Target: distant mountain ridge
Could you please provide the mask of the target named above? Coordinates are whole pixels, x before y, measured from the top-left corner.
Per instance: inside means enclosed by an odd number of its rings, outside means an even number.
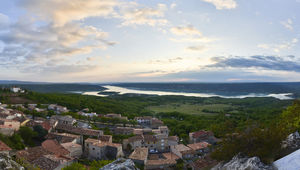
[[[83,83],[58,83],[38,82],[28,82],[24,81],[6,80],[0,80],[0,87],[7,87],[16,86],[29,90],[44,93],[71,93],[78,92],[97,91],[101,91],[105,89],[105,88],[97,84]]]

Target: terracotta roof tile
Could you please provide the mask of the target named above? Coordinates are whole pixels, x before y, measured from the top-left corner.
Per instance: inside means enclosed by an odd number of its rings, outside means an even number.
[[[205,142],[198,142],[200,143],[188,144],[187,146],[192,149],[196,151],[197,150],[209,147],[211,145],[209,143]]]
[[[17,152],[17,154],[16,154],[18,158],[22,158],[30,162],[31,162],[37,159],[38,158],[44,156],[42,155],[50,154],[50,152],[46,150],[42,147],[40,146],[36,146],[38,147],[33,147],[29,148],[26,150],[22,150]]]
[[[139,147],[137,148],[133,151],[129,157],[130,159],[141,160],[146,160],[148,156],[148,148],[143,147]]]
[[[58,124],[56,127],[56,129],[67,131],[67,132],[77,134],[91,136],[99,137],[97,136],[103,135],[103,131],[99,130],[94,130],[90,129],[82,128],[75,127],[71,125],[64,125]]]
[[[13,150],[8,146],[4,143],[4,142],[0,141],[0,151],[8,151]]]
[[[62,146],[55,140],[47,140],[42,143],[42,147],[49,152],[50,152],[56,155],[66,155],[70,153],[69,151]]]

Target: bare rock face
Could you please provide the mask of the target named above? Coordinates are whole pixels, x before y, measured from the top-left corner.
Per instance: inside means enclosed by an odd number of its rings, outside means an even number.
[[[3,170],[24,170],[26,169],[13,160],[11,158],[8,154],[4,153],[0,153],[0,169]]]
[[[225,163],[220,163],[211,169],[214,170],[246,170],[244,169],[251,170],[271,170],[275,169],[274,167],[267,165],[263,164],[258,157],[251,157],[251,158],[243,156],[240,154],[239,154],[234,157],[229,162]]]
[[[133,161],[130,159],[129,159],[120,158],[115,161],[101,168],[100,170],[139,170],[135,165]]]
[[[282,148],[297,149],[299,149],[300,147],[300,135],[298,131],[297,131],[293,133],[288,136],[282,143]]]

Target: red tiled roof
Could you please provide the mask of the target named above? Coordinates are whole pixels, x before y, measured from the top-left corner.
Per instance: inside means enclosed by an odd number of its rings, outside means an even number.
[[[69,151],[62,146],[55,140],[47,140],[42,143],[42,147],[46,150],[54,154],[59,155],[66,155],[70,153]]]
[[[198,142],[200,143],[188,144],[187,146],[196,151],[197,150],[205,148],[209,146],[210,144],[206,142]]]
[[[139,147],[137,148],[133,151],[129,157],[130,159],[139,160],[146,160],[148,156],[148,148],[143,147]]]
[[[131,142],[139,141],[143,140],[143,136],[141,135],[138,135],[128,138],[128,141]]]
[[[46,150],[42,147],[41,146],[37,146],[37,147],[28,148],[27,150],[22,150],[17,152],[17,154],[16,154],[18,158],[22,158],[30,162],[31,162],[38,158],[44,156],[42,155],[50,154],[50,152]]]
[[[58,124],[56,127],[56,129],[63,130],[68,132],[82,135],[93,136],[97,137],[101,135],[103,135],[103,131],[99,130],[94,130],[90,129],[82,128],[75,127],[71,125],[64,125]]]
[[[111,142],[112,140],[112,136],[110,135],[102,135],[99,137],[100,141],[105,142]]]
[[[48,133],[45,138],[48,139],[54,139],[58,141],[60,143],[66,143],[71,142],[78,138],[80,138],[80,136],[79,135],[75,135],[66,133]]]
[[[171,165],[175,165],[177,162],[175,160],[167,159],[161,159],[157,160],[147,160],[146,165],[147,166],[156,166]]]
[[[212,132],[208,131],[200,130],[201,131],[194,132],[192,133],[192,137],[197,138],[203,136],[212,136],[213,135]]]
[[[168,153],[163,153],[163,155],[166,159],[175,160],[177,160],[181,158],[175,154],[171,152],[166,152]]]
[[[8,146],[4,143],[4,142],[0,141],[0,151],[8,151],[13,150]]]
[[[48,131],[52,128],[50,124],[50,122],[46,121],[44,121],[41,125],[44,129]]]

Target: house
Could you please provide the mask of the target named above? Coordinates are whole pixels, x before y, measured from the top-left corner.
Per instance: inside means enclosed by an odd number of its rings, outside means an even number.
[[[54,104],[50,104],[49,106],[48,104],[48,110],[51,110],[58,114],[69,112],[69,110],[65,107]]]
[[[178,144],[178,137],[174,136],[169,138],[169,137],[164,134],[156,134],[154,135],[147,134],[143,135],[137,135],[124,140],[123,141],[123,148],[128,149],[135,149],[138,147],[146,147],[148,148],[150,153],[165,152],[171,151],[170,150],[170,146],[173,146]]]
[[[150,116],[145,116],[141,117],[135,117],[134,121],[135,120],[139,123],[137,124],[142,124],[151,125],[152,123],[152,117]]]
[[[82,150],[82,146],[78,144],[70,142],[66,143],[62,143],[61,146],[62,146],[67,150],[69,151],[69,156],[73,158],[79,158],[81,157],[83,153]]]
[[[103,131],[101,130],[96,130],[84,128],[81,128],[70,125],[66,125],[58,124],[55,128],[56,130],[61,131],[62,131],[75,134],[86,136],[92,137],[96,137],[99,138],[102,134],[103,136]]]
[[[178,156],[172,153],[168,152],[169,153],[163,153],[161,156],[157,155],[151,159],[148,159],[146,164],[145,165],[144,169],[149,170],[155,169],[155,170],[159,169],[164,170],[172,170],[176,164],[178,159],[181,159]]]
[[[141,165],[145,165],[147,161],[148,153],[148,148],[144,147],[138,147],[130,154],[129,158],[135,162],[136,163]]]
[[[178,145],[179,139],[177,136],[169,136],[168,139],[168,145],[171,146]]]
[[[73,163],[74,159],[67,156],[57,155],[53,154],[45,149],[41,146],[39,146],[35,147],[29,148],[25,150],[17,151],[16,155],[17,159],[21,159],[28,163],[33,165],[34,166],[44,170],[60,170],[64,167],[69,165]]]
[[[189,133],[189,142],[191,143],[206,142],[211,144],[215,144],[217,141],[217,140],[214,136],[213,132],[209,131],[201,130],[200,131],[194,132]]]
[[[142,147],[144,143],[143,139],[143,135],[137,135],[132,137],[131,137],[127,139],[124,139],[123,142],[123,147],[126,149],[136,149],[138,147]]]
[[[209,152],[209,148],[210,144],[206,142],[200,142],[198,143],[188,144],[187,146],[193,150],[197,153],[202,154],[204,154]]]
[[[157,140],[156,141],[156,146],[155,150],[159,151],[160,152],[166,152],[170,150],[170,148],[168,142],[168,136],[167,136],[163,134],[159,134],[155,135],[155,136]]]
[[[159,134],[165,135],[167,138],[169,134],[169,130],[167,126],[159,126],[158,129],[159,130]]]
[[[171,152],[173,153],[182,159],[190,159],[194,157],[195,153],[195,151],[188,147],[182,144],[178,144],[180,145],[171,146],[170,149],[171,147]]]
[[[53,155],[49,154],[51,155],[44,155],[40,157],[33,161],[32,160],[32,164],[40,168],[40,169],[47,170],[60,170],[67,166],[71,165],[74,161],[74,159],[69,157],[61,156],[57,155]]]
[[[77,114],[88,117],[92,117],[97,116],[97,113],[94,112],[90,113],[80,112],[82,111],[76,113],[79,113]]]
[[[0,140],[0,153],[4,153],[8,154],[9,152],[9,151],[13,150],[3,142]]]
[[[0,133],[4,135],[11,136],[15,133],[14,132],[19,130],[20,126],[20,122],[8,119],[0,119]]]
[[[6,127],[11,127],[12,128],[16,131],[18,131],[20,127],[20,122],[8,119],[0,119],[0,128],[1,126],[5,127],[8,126]]]
[[[85,150],[84,152],[86,156],[90,159],[98,159],[96,160],[105,159],[115,159],[123,156],[122,145],[120,144],[108,142],[106,142],[99,140],[89,138],[85,140]]]
[[[77,120],[71,117],[73,116],[68,115],[64,116],[55,115],[51,116],[51,120],[57,120],[58,122],[58,124],[67,125],[73,125],[76,121]]]
[[[164,125],[162,121],[156,118],[152,118],[151,124],[151,128],[158,128],[159,126],[163,126]]]
[[[117,127],[114,129],[114,133],[117,134],[128,135],[133,134],[134,130],[133,128],[129,127]]]
[[[151,152],[155,152],[157,149],[156,144],[158,140],[157,139],[154,135],[143,135],[143,141],[144,145],[143,146],[147,147],[150,151]]]
[[[23,93],[26,91],[21,89],[22,88],[16,87],[12,87],[10,88],[11,92],[16,93]]]
[[[48,120],[40,120],[36,119],[34,120],[28,120],[30,121],[26,122],[26,126],[31,127],[33,127],[39,125],[44,129],[48,131],[48,133],[57,125],[58,121],[52,121],[52,122]]]
[[[62,144],[65,143],[69,143],[80,144],[81,142],[81,137],[78,135],[71,134],[65,133],[58,133],[50,132],[52,133],[48,133],[45,137],[47,139],[52,139],[58,141],[58,143]]]
[[[138,135],[143,135],[143,129],[134,129],[133,132],[133,134]]]
[[[45,140],[41,145],[46,151],[51,153],[55,155],[68,156],[69,156],[70,152],[61,145],[55,140],[47,139],[49,140]]]
[[[112,143],[112,136],[110,135],[101,135],[99,138],[100,141],[105,142]]]
[[[128,119],[127,117],[122,117],[121,114],[110,113],[105,115],[104,116],[104,117],[111,118],[116,118],[125,120],[129,120]]]

